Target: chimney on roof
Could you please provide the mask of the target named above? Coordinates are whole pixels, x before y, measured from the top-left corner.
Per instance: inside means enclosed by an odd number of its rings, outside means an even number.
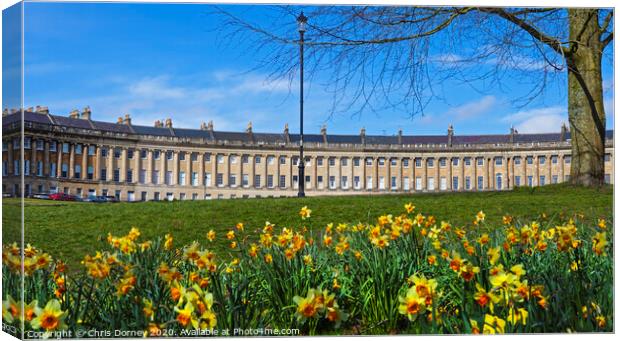
[[[49,110],[47,106],[36,106],[35,109],[36,112],[42,114],[49,114]]]
[[[117,122],[117,124],[123,124],[123,118],[122,117],[118,117]]]
[[[511,124],[510,131],[510,143],[514,143],[515,142],[514,140],[516,132],[516,131],[512,125]]]
[[[323,137],[323,143],[327,144],[327,129],[325,124],[324,124],[321,129],[321,134]]]
[[[71,118],[78,119],[79,117],[79,112],[76,108],[76,110],[72,110],[69,114],[70,119]]]
[[[564,142],[567,140],[567,134],[568,130],[565,123],[563,121],[561,128],[560,139],[563,143]]]
[[[289,143],[290,143],[290,139],[288,123],[286,123],[284,129],[284,133],[286,142]]]
[[[252,134],[252,122],[250,121],[247,126],[246,131],[246,133],[251,134]]]
[[[402,129],[399,129],[398,132],[398,144],[402,144]]]
[[[453,126],[451,123],[448,128],[448,146],[452,147],[454,131]]]
[[[157,128],[162,128],[163,126],[163,124],[161,120],[156,120],[154,123],[154,127]]]
[[[131,125],[131,119],[129,114],[125,114],[124,118],[123,123],[127,125]]]
[[[172,122],[171,118],[167,118],[165,121],[165,127],[168,128],[172,128]]]
[[[81,114],[81,118],[86,120],[90,120],[91,118],[91,110],[89,106],[86,106],[83,110]]]
[[[365,144],[366,130],[365,128],[361,128],[360,135],[362,145],[363,144]]]
[[[200,126],[200,130],[207,130],[207,126],[205,122],[203,121],[202,121]]]
[[[211,131],[211,133],[214,129],[214,125],[212,120],[210,120],[207,125],[206,130]]]
[[[34,108],[33,107],[29,107],[24,111],[30,112],[34,112]]]
[[[14,108],[11,108],[9,111],[10,114],[13,114],[18,112],[20,111]]]
[[[4,108],[3,111],[2,115],[5,116],[7,116],[9,113],[8,108]]]

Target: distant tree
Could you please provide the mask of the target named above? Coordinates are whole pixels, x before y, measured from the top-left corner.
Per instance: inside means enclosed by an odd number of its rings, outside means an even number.
[[[568,119],[570,126],[572,150],[571,179],[573,183],[588,186],[598,186],[604,183],[604,148],[606,120],[603,102],[602,63],[605,49],[613,39],[613,9],[569,8],[413,7],[375,7],[319,6],[302,8],[310,19],[308,24],[306,66],[311,78],[319,74],[330,75],[325,87],[333,93],[333,113],[337,109],[357,114],[365,110],[378,111],[387,108],[404,109],[412,115],[421,113],[431,99],[442,98],[433,88],[445,77],[490,86],[502,86],[501,80],[506,76],[515,77],[515,71],[530,87],[528,94],[515,99],[524,105],[545,93],[552,77],[567,77]],[[277,6],[261,19],[262,24],[218,7],[225,39],[232,43],[236,39],[250,39],[255,47],[268,57],[258,62],[257,67],[270,68],[272,77],[295,77],[298,65],[295,20],[301,7]]]

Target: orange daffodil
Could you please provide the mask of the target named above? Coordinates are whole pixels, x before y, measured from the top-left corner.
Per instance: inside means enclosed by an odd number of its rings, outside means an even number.
[[[68,328],[64,321],[67,315],[67,311],[62,311],[60,301],[53,299],[48,301],[44,308],[35,307],[34,312],[36,316],[30,322],[31,327],[36,330],[41,329],[47,332],[47,333],[58,330],[64,330]]]
[[[296,308],[295,317],[302,323],[309,319],[323,318],[335,324],[337,329],[341,322],[348,320],[348,314],[341,310],[335,298],[335,294],[331,294],[326,290],[321,291],[316,289],[310,289],[305,297],[295,296],[293,300],[297,307]]]

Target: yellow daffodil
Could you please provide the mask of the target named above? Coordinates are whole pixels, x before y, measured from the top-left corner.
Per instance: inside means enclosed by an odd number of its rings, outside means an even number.
[[[171,234],[167,234],[165,235],[165,239],[164,248],[167,250],[171,250],[173,245],[173,238]]]
[[[235,232],[232,230],[231,230],[227,232],[226,237],[229,240],[231,240],[235,238]]]
[[[240,232],[244,230],[244,224],[240,222],[236,224],[235,228],[239,231],[240,231]]]
[[[504,333],[506,321],[496,316],[491,315],[486,313],[484,321],[483,333],[485,334],[489,334]]]
[[[207,234],[207,239],[211,242],[213,242],[216,238],[216,233],[212,228]]]
[[[299,212],[300,217],[304,220],[311,217],[310,216],[311,212],[313,211],[307,208],[309,207],[305,206],[304,207],[303,206]]]
[[[35,311],[36,317],[32,319],[31,323],[32,329],[43,329],[47,331],[63,330],[67,328],[67,326],[64,322],[68,312],[61,310],[61,305],[59,301],[55,299],[51,299],[53,300],[48,301],[44,308],[36,308]]]
[[[408,203],[404,205],[404,207],[407,213],[409,214],[413,212],[415,208],[415,207],[412,203]]]
[[[501,254],[500,252],[500,248],[498,247],[496,248],[489,248],[488,252],[487,250],[487,255],[489,259],[489,263],[492,265],[495,265],[499,259]]]
[[[425,311],[425,299],[419,296],[415,287],[409,288],[405,296],[399,296],[399,300],[400,304],[398,308],[399,313],[406,316],[410,321],[414,321],[419,315]]]
[[[527,322],[528,312],[526,309],[522,308],[514,309],[511,307],[508,313],[508,315],[506,319],[513,325],[520,323],[525,326]]]
[[[194,328],[198,328],[198,320],[193,317],[194,309],[193,305],[189,302],[187,302],[182,310],[178,307],[174,307],[174,310],[177,314],[176,321],[183,327],[187,329]]]
[[[597,232],[593,238],[592,240],[593,242],[593,246],[592,248],[594,252],[598,255],[602,255],[604,252],[605,248],[607,245],[606,232]]]

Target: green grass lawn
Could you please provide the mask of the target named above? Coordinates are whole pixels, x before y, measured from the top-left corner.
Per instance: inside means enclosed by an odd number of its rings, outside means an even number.
[[[105,246],[105,237],[109,231],[114,235],[124,235],[133,225],[142,231],[141,240],[163,236],[167,233],[172,233],[176,245],[186,244],[194,240],[206,243],[206,233],[211,229],[217,230],[219,242],[212,247],[216,251],[224,250],[228,245],[224,240],[224,233],[238,222],[243,222],[248,230],[264,227],[265,221],[269,221],[278,227],[299,226],[301,221],[298,215],[299,209],[306,204],[312,211],[312,217],[307,223],[309,228],[321,228],[331,222],[343,222],[347,223],[368,222],[385,213],[400,214],[403,210],[403,205],[408,202],[414,203],[417,212],[435,216],[438,221],[445,220],[457,225],[469,224],[480,209],[487,213],[487,221],[500,227],[502,215],[509,214],[521,220],[538,219],[541,213],[546,213],[551,219],[561,214],[581,213],[593,222],[601,216],[611,220],[613,209],[613,187],[598,189],[577,188],[565,185],[552,185],[539,188],[525,188],[503,192],[463,193],[438,193],[399,195],[319,197],[308,198],[242,199],[203,201],[124,203],[107,204],[60,202],[37,200],[27,200],[24,209],[26,241],[49,252],[53,257],[62,259],[75,269],[85,254],[92,254]],[[3,244],[19,240],[18,226],[20,211],[19,199],[3,199]]]

